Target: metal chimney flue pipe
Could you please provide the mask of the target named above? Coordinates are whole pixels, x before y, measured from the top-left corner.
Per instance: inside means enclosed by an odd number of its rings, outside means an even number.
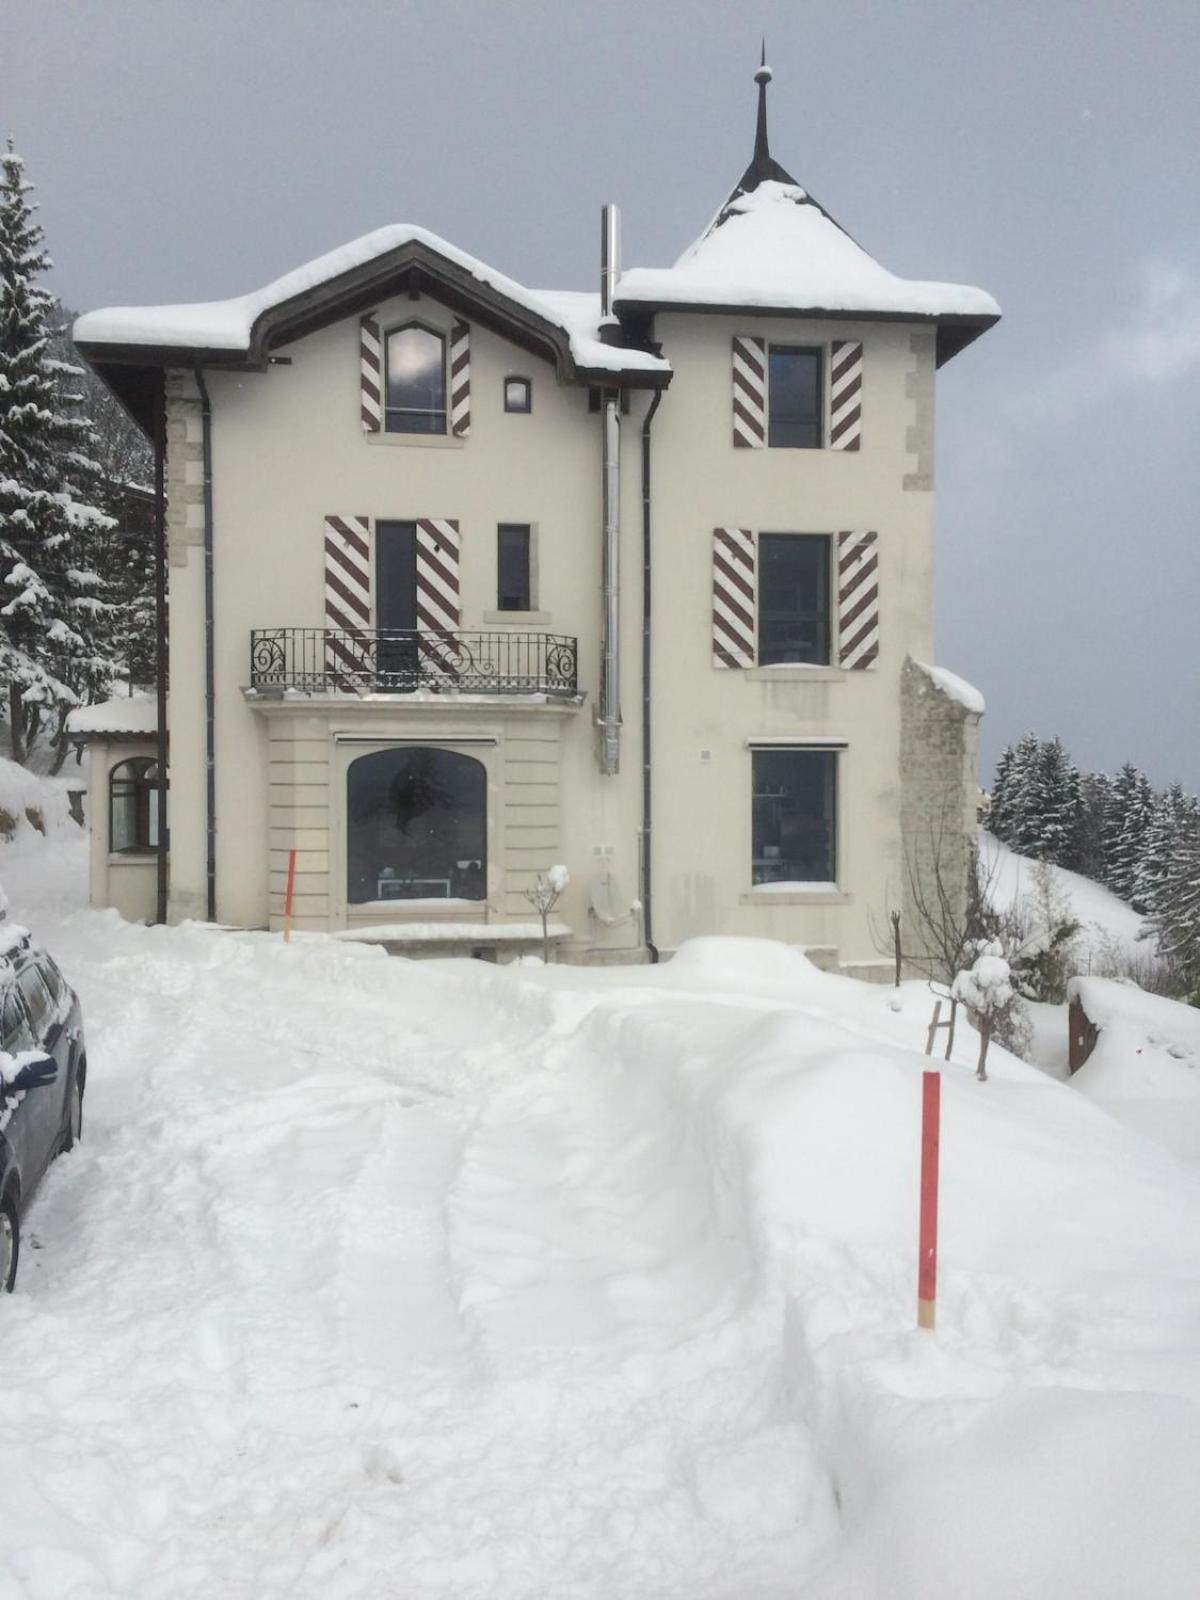
[[[601,221],[601,319],[606,320],[612,318],[616,286],[620,272],[620,212],[616,204],[607,204],[602,208]]]

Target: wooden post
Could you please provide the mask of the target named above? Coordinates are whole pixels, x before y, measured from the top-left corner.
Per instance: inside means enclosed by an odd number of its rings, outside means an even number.
[[[940,1072],[924,1071],[923,1076],[918,1279],[918,1327],[931,1330],[935,1327],[940,1121]]]
[[[294,895],[296,863],[297,851],[293,848],[289,852],[288,871],[285,901],[284,926],[283,934],[284,942],[290,942]]]
[[[903,961],[901,939],[901,913],[893,910],[890,914],[893,936],[894,958],[894,982],[897,989],[901,986],[902,978],[902,965]]]
[[[924,1053],[928,1056],[932,1056],[935,1037],[938,1029],[945,1025],[940,1022],[942,1003],[939,999],[935,1004],[928,1030],[926,1047]]]

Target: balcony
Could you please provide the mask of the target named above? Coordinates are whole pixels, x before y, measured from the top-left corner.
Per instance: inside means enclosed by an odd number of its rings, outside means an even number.
[[[270,695],[293,691],[319,695],[354,694],[409,694],[419,691],[490,695],[541,695],[564,700],[577,698],[577,639],[567,636],[523,631],[459,632],[404,630],[339,630],[316,628],[276,628],[251,631],[250,686],[257,693]]]

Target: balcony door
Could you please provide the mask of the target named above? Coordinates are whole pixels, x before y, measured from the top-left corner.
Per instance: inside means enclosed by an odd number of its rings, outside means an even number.
[[[419,654],[415,631],[417,627],[417,531],[415,522],[379,521],[376,526],[375,562],[376,626],[380,633],[378,644],[378,667],[380,687],[403,691],[416,689],[419,678]]]

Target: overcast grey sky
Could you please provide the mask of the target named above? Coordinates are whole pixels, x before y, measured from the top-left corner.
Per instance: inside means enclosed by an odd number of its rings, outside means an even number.
[[[1175,778],[1200,789],[1200,164],[1200,0],[1058,0],[679,3],[425,0],[0,0],[0,121],[26,158],[57,267],[52,286],[78,308],[237,294],[386,221],[421,222],[531,286],[590,287],[597,278],[598,205],[613,198],[624,208],[626,264],[667,264],[701,229],[750,157],[758,34],[768,35],[773,152],[884,265],[904,274],[979,283],[1000,298],[1006,320],[944,369],[939,387],[938,658],[986,692],[984,778],[1002,744],[1029,728],[1062,735],[1079,763],[1109,768],[1130,757],[1160,784]]]

